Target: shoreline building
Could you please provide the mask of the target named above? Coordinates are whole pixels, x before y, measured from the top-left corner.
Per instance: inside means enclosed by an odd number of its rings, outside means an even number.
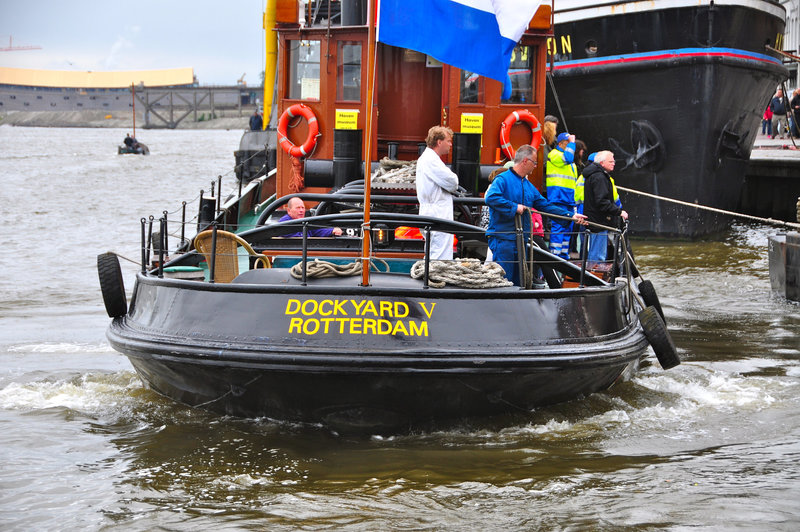
[[[129,110],[132,106],[131,95],[131,84],[138,90],[148,88],[186,88],[197,87],[192,67],[169,69],[133,71],[62,71],[40,70],[0,67],[0,112],[9,111],[52,111],[105,110],[112,111]]]

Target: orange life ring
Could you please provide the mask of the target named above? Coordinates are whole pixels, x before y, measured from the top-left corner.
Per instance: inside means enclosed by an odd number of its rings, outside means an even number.
[[[500,131],[500,140],[501,148],[506,156],[513,161],[516,151],[509,141],[511,128],[518,122],[524,122],[529,125],[531,129],[532,137],[530,144],[537,149],[542,140],[542,128],[535,116],[527,110],[517,110],[510,113],[502,123]]]
[[[300,158],[308,156],[315,148],[319,134],[319,125],[316,117],[311,109],[307,106],[303,104],[295,104],[286,109],[279,119],[277,130],[280,145],[285,152],[293,157]],[[305,141],[301,146],[297,146],[288,139],[287,135],[287,131],[289,120],[297,116],[302,116],[308,121],[308,135]]]

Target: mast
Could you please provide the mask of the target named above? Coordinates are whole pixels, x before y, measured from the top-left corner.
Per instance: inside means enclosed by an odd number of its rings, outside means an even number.
[[[368,286],[370,274],[370,255],[371,241],[370,218],[371,184],[371,156],[373,133],[373,119],[374,89],[376,62],[376,36],[375,25],[377,0],[368,0],[367,12],[368,34],[367,63],[367,93],[366,140],[364,146],[365,167],[364,172],[364,218],[362,226],[362,286]]]
[[[134,139],[136,137],[135,126],[135,87],[133,81],[131,84],[132,101],[133,115],[133,133],[132,135]]]

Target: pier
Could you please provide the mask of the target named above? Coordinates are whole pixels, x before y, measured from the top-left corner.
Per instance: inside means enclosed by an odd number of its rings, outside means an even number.
[[[739,211],[750,215],[792,222],[797,221],[797,202],[800,195],[800,140],[794,139],[797,149],[790,139],[771,139],[765,136],[759,135],[754,145],[745,177],[745,181],[741,195]]]

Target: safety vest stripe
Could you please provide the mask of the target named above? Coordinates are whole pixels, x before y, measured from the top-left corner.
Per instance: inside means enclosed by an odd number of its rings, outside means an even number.
[[[571,190],[575,190],[575,184],[574,180],[568,177],[553,177],[549,176],[546,181],[546,185],[548,188],[555,187],[559,187]]]

